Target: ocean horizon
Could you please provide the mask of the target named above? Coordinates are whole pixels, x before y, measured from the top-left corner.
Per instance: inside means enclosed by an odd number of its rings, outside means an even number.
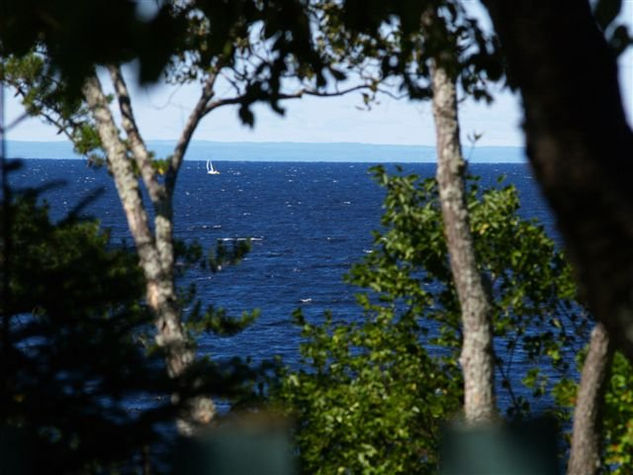
[[[359,163],[434,163],[436,159],[435,146],[417,145],[373,144],[349,142],[333,142],[329,143],[311,142],[227,142],[195,140],[190,144],[185,157],[185,161],[205,161],[209,159],[217,161],[292,162],[336,162]],[[75,153],[69,141],[23,141],[7,140],[7,154],[9,158],[38,159],[82,159],[81,155]],[[472,163],[526,163],[524,147],[496,146],[464,147],[464,157]],[[176,142],[175,140],[148,140],[147,145],[160,159],[170,155]]]

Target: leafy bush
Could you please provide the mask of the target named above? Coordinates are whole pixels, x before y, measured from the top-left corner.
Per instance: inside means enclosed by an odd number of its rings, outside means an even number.
[[[294,321],[303,328],[300,369],[285,368],[274,397],[296,420],[296,437],[303,471],[311,473],[417,473],[437,470],[438,440],[443,424],[461,410],[462,382],[459,361],[461,336],[459,305],[450,271],[435,180],[421,180],[416,176],[388,175],[382,167],[373,168],[375,178],[387,191],[381,230],[374,233],[373,251],[352,269],[346,280],[366,290],[357,296],[364,316],[356,321],[335,322],[329,314],[322,323],[309,322],[298,312]],[[475,179],[469,180],[468,205],[477,258],[493,302],[498,381],[508,394],[508,414],[515,416],[530,412],[529,398],[520,395],[510,382],[517,377],[515,351],[536,368],[546,366],[564,373],[569,366],[563,354],[583,336],[586,319],[574,300],[575,290],[567,263],[539,223],[519,217],[518,191],[511,186],[480,190]],[[531,371],[529,377],[536,397],[545,394],[544,375]]]

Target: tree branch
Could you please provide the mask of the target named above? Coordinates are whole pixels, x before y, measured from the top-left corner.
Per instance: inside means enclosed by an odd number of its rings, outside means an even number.
[[[207,78],[204,84],[201,95],[189,116],[186,124],[174,149],[166,176],[166,183],[167,193],[171,195],[175,184],[176,178],[186,151],[192,136],[200,121],[206,114],[206,108],[208,103],[214,95],[214,87],[217,76],[217,72],[213,72]]]
[[[153,238],[148,223],[148,217],[143,205],[137,179],[136,179],[130,162],[126,156],[126,148],[120,138],[100,82],[96,75],[91,75],[84,84],[83,91],[87,103],[94,117],[103,148],[106,154],[118,193],[122,203],[129,227],[142,263],[146,261],[153,263],[158,261],[154,251]],[[158,271],[155,276],[146,274],[147,280],[158,279]]]
[[[604,396],[608,383],[611,363],[613,356],[613,347],[606,329],[601,323],[597,323],[592,332],[587,356],[583,365],[581,379],[577,394],[573,420],[572,440],[567,473],[571,475],[578,475],[598,473],[601,467],[601,441],[602,409],[604,402]]]
[[[136,124],[131,104],[130,96],[119,66],[110,66],[109,68],[122,116],[122,125],[127,135],[132,152],[155,209],[154,230],[156,246],[163,271],[168,278],[172,279],[174,258],[173,251],[173,210],[171,198],[166,191],[166,186],[159,183],[154,169],[152,165],[152,159],[142,138]]]
[[[117,98],[122,118],[122,125],[128,138],[130,147],[136,163],[139,169],[144,183],[149,193],[150,198],[155,206],[163,200],[165,196],[164,186],[159,183],[156,177],[156,173],[152,165],[152,159],[142,138],[138,129],[132,109],[130,96],[119,66],[111,64],[108,68]]]
[[[157,330],[156,343],[166,349],[166,362],[169,375],[176,378],[182,376],[195,359],[195,353],[191,347],[189,338],[181,323],[179,306],[173,279],[173,253],[171,253],[171,241],[164,241],[159,238],[154,239],[148,224],[148,220],[139,189],[139,183],[127,154],[127,148],[118,135],[118,130],[97,76],[93,74],[86,81],[82,90],[88,105],[94,117],[104,150],[105,150],[120,200],[123,205],[129,228],[134,240],[140,260],[140,265],[145,275],[147,288],[146,292],[148,305],[155,315],[155,323]],[[181,431],[189,435],[193,426],[208,423],[215,410],[211,398],[199,396],[189,400],[190,410],[179,419],[178,424]],[[172,221],[164,213],[156,217],[156,235],[171,236]],[[166,198],[162,202],[168,207],[171,203],[171,196],[168,192]]]
[[[291,94],[279,94],[273,97],[272,96],[263,98],[261,99],[275,99],[279,100],[298,99],[303,97],[304,95],[318,97],[336,97],[345,95],[358,90],[368,89],[372,86],[366,84],[362,84],[345,89],[331,92],[324,92],[313,90],[303,89]],[[252,99],[245,94],[230,98],[220,99],[209,103],[206,107],[204,113],[205,115],[220,107],[228,105],[240,105],[252,103]]]
[[[14,127],[18,125],[21,122],[29,117],[29,116],[28,112],[23,112],[21,115],[16,118],[9,124],[3,127],[0,127],[0,133],[4,134],[9,131]],[[62,133],[61,129],[58,133]]]
[[[45,107],[41,107],[37,114],[42,117],[45,121],[57,128],[59,134],[64,134],[70,141],[74,143],[74,138],[68,129],[73,129],[77,126],[71,121],[66,121],[69,123],[65,123],[61,117],[55,118],[45,110],[49,109],[59,116],[61,114],[52,106],[45,104],[45,101],[41,101]],[[16,94],[24,98],[26,97],[26,93],[18,83],[14,83],[10,81],[4,81],[16,90]],[[21,116],[4,129],[7,131],[24,118],[32,114],[27,111]]]
[[[490,14],[507,62],[509,82],[520,90],[525,114],[526,151],[538,182],[555,215],[579,284],[581,294],[592,312],[607,328],[613,340],[633,362],[633,193],[629,178],[633,173],[633,133],[627,123],[622,104],[615,57],[598,26],[587,1],[574,1],[482,0]]]

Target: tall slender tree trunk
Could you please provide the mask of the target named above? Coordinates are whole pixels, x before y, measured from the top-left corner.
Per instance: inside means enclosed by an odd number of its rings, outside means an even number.
[[[510,84],[520,90],[525,114],[524,125],[528,156],[541,187],[554,212],[577,276],[583,296],[593,314],[607,327],[613,339],[633,361],[633,190],[630,179],[633,174],[633,135],[625,117],[619,87],[616,60],[594,18],[588,0],[482,0],[489,11],[505,56]]]
[[[607,385],[613,354],[613,347],[606,328],[599,322],[592,331],[588,353],[584,363],[574,411],[572,441],[567,473],[571,475],[589,475],[598,472],[600,468],[601,432],[603,400]]]
[[[432,66],[433,112],[436,130],[436,142],[438,163],[437,174],[441,207],[452,273],[461,308],[463,328],[463,344],[460,360],[464,378],[464,409],[466,421],[471,424],[491,421],[495,415],[493,338],[491,324],[491,308],[476,261],[466,202],[464,178],[465,162],[462,156],[460,141],[455,80],[437,63]]]
[[[195,358],[194,349],[182,326],[173,277],[174,259],[172,241],[172,227],[170,199],[171,193],[163,193],[156,201],[155,235],[150,229],[148,216],[140,193],[139,182],[125,145],[119,136],[119,132],[98,78],[94,76],[86,80],[83,90],[86,101],[92,112],[116,187],[139,257],[140,265],[145,275],[147,304],[154,313],[157,332],[156,341],[159,346],[165,349],[167,370],[170,376],[174,378],[180,377]],[[215,409],[211,399],[206,397],[199,397],[186,402],[187,409],[178,422],[181,433],[190,434],[195,426],[209,422],[214,415]],[[173,398],[180,398],[176,393]]]

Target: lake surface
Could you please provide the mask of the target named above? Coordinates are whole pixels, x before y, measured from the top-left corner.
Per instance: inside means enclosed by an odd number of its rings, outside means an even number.
[[[353,297],[357,289],[342,282],[343,274],[371,248],[371,231],[379,228],[384,191],[371,180],[368,168],[372,165],[359,163],[217,162],[221,175],[206,175],[204,162],[184,161],[175,198],[175,233],[178,238],[198,241],[208,249],[220,240],[252,238],[252,250],[240,264],[216,274],[193,270],[183,279],[183,283],[195,282],[202,303],[226,308],[230,314],[239,315],[243,310],[260,309],[262,314],[256,323],[238,336],[227,338],[205,337],[200,341],[200,351],[217,357],[250,356],[257,360],[279,355],[291,364],[297,360],[299,332],[289,321],[294,308],[301,307],[308,318],[318,319],[327,308],[340,320],[355,318],[362,314]],[[70,211],[81,199],[99,187],[103,187],[104,193],[85,209],[87,213],[100,219],[103,226],[109,228],[114,242],[132,242],[111,178],[105,169],[88,168],[83,160],[46,160],[28,159],[21,170],[11,175],[14,186],[38,186],[54,180],[63,180],[66,184],[47,191],[44,196],[50,204],[53,217],[60,218]],[[498,175],[503,174],[519,189],[523,216],[539,218],[551,234],[553,230],[552,219],[527,166],[523,164],[473,164],[470,169],[473,174],[481,176],[481,185],[494,184]],[[402,164],[403,171],[426,177],[435,174],[435,164]],[[517,383],[523,370],[516,373]]]

